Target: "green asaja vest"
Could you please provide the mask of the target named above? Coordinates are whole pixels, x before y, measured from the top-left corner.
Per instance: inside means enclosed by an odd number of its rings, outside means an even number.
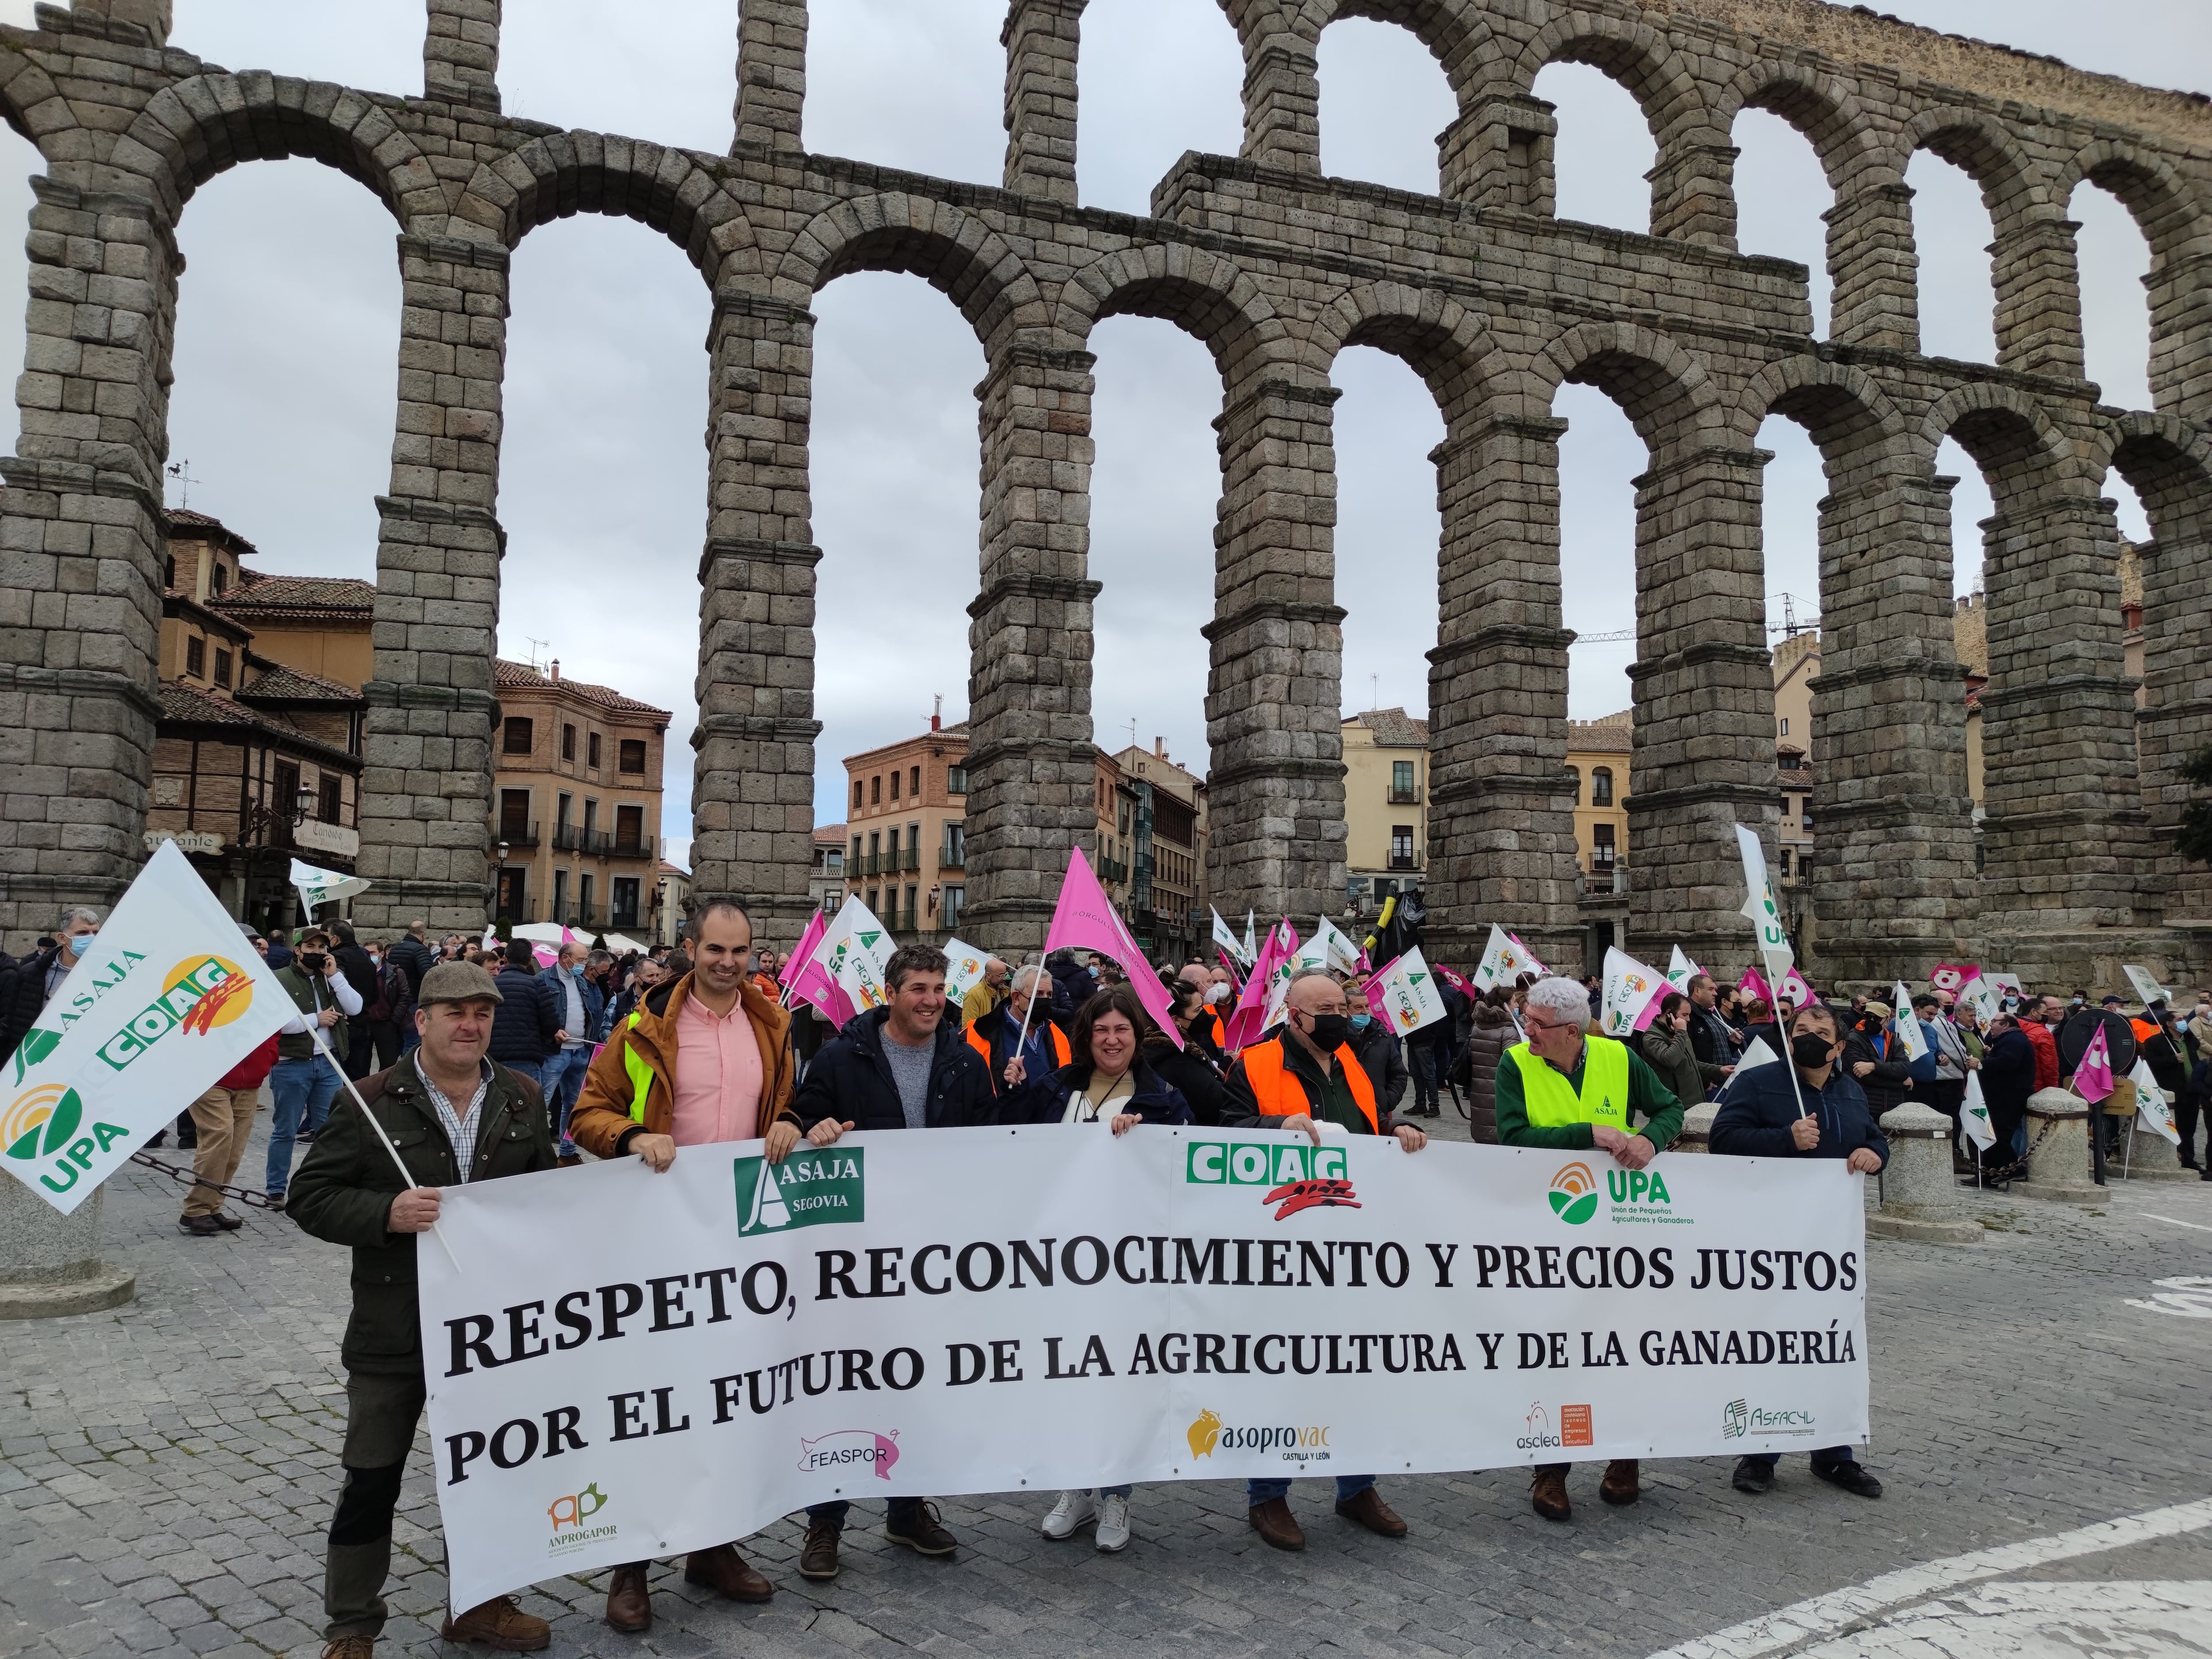
[[[1629,1128],[1629,1054],[1625,1045],[1615,1040],[1587,1035],[1580,1095],[1568,1079],[1535,1054],[1525,1042],[1507,1050],[1519,1072],[1528,1121],[1532,1127],[1553,1127],[1583,1124],[1611,1126],[1626,1133]]]

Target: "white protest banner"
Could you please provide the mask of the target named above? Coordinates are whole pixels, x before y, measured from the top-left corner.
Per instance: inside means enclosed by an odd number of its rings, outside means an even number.
[[[2168,1000],[2168,994],[2147,970],[2138,966],[2123,964],[2123,971],[2137,996],[2148,1006],[2151,1002]]]
[[[1967,1071],[1960,1120],[1962,1133],[1978,1147],[1978,1153],[1987,1151],[1995,1142],[1994,1129],[1977,1069]]]
[[[832,982],[846,994],[856,1012],[883,1006],[889,1000],[883,975],[896,947],[886,928],[856,894],[849,896],[824,933],[814,954]]]
[[[1637,1029],[1638,1018],[1668,983],[1659,973],[1616,947],[1608,947],[1604,960],[1599,1034],[1615,1039],[1625,1037]]]
[[[1794,951],[1779,916],[1764,856],[1763,848],[1756,832],[1740,823],[1735,826],[1748,895],[1740,911],[1755,926],[1757,946],[1771,981],[1779,987],[1794,959]]]
[[[1347,975],[1358,971],[1364,958],[1361,947],[1323,916],[1317,918],[1316,931],[1308,949],[1319,945],[1322,957],[1318,964],[1333,972]]]
[[[1901,980],[1894,982],[1892,1004],[1893,1011],[1892,1028],[1902,1042],[1907,1060],[1918,1060],[1929,1051],[1925,1034],[1913,1009],[1905,984]]]
[[[447,1188],[441,1213],[465,1275],[434,1249],[417,1252],[432,1450],[453,1602],[465,1607],[532,1583],[723,1543],[810,1504],[842,1498],[1048,1491],[1126,1481],[1469,1470],[1557,1462],[1730,1455],[1863,1443],[1869,1431],[1863,1181],[1838,1161],[1663,1154],[1633,1173],[1594,1154],[1434,1142],[1409,1155],[1392,1139],[1141,1127],[1123,1137],[1052,1125],[855,1134],[767,1166],[757,1142],[684,1147],[661,1176],[634,1158]],[[1376,1410],[1377,1392],[1419,1391],[1420,1412]]]
[[[340,901],[367,890],[371,884],[368,879],[311,866],[295,858],[290,861],[289,881],[298,892],[307,915],[313,919],[317,905]]]
[[[2134,1085],[2139,1121],[2178,1146],[2181,1139],[2170,1105],[2144,1058],[2138,1057],[2128,1077]]]
[[[947,939],[943,950],[947,959],[946,996],[957,1005],[983,977],[988,958],[986,953],[957,938]]]
[[[1666,976],[1668,984],[1676,990],[1687,994],[1689,980],[1705,971],[1676,945],[1672,949],[1672,954]]]
[[[143,1143],[295,1015],[295,1006],[281,984],[174,842],[163,842],[151,856],[18,1048],[9,1069],[7,1103],[0,1116],[0,1164],[63,1214],[71,1212]]]
[[[1984,1026],[2002,1012],[2002,991],[1984,975],[1977,974],[1962,986],[1958,993],[1958,1000],[1961,1004],[1972,1006]]]
[[[1217,909],[1212,909],[1212,943],[1247,972],[1251,966],[1251,958]]]
[[[1394,1034],[1401,1038],[1448,1016],[1433,975],[1418,946],[1376,970],[1369,981],[1366,994],[1370,1009],[1389,1024]]]
[[[1510,986],[1522,972],[1541,972],[1541,967],[1501,927],[1492,923],[1484,955],[1472,978],[1478,989],[1486,992],[1500,983]]]

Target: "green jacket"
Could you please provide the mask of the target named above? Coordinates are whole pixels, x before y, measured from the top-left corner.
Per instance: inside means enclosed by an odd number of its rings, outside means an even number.
[[[413,1376],[422,1370],[416,1286],[417,1235],[389,1233],[385,1227],[392,1200],[404,1188],[391,1157],[349,1094],[342,1095],[291,1183],[286,1211],[306,1232],[324,1241],[352,1247],[352,1311],[342,1346],[341,1360],[350,1371],[380,1375]],[[556,1168],[556,1157],[538,1087],[495,1062],[491,1084],[477,1116],[473,1182]],[[362,1080],[359,1089],[418,1185],[443,1188],[459,1185],[456,1159],[437,1112],[424,1090],[412,1050],[390,1069]]]
[[[315,986],[294,960],[275,972],[301,1012],[313,1016],[319,1005],[325,1009],[338,1006],[327,980]],[[281,1059],[310,1058],[316,1053],[312,1036],[306,1033],[289,1033],[279,1036],[278,1051]],[[342,1017],[323,1032],[325,1042],[342,1061],[348,1056],[348,1020]]]
[[[1594,1145],[1589,1123],[1573,1123],[1553,1127],[1535,1127],[1529,1124],[1518,1066],[1510,1053],[1500,1055],[1495,1075],[1495,1110],[1498,1139],[1501,1145],[1575,1151],[1588,1150]],[[1637,1133],[1651,1141],[1656,1149],[1663,1150],[1680,1134],[1685,1109],[1641,1055],[1632,1049],[1627,1052],[1629,1075],[1629,1121],[1640,1115],[1649,1120]],[[1580,1062],[1568,1079],[1579,1092],[1583,1066]]]

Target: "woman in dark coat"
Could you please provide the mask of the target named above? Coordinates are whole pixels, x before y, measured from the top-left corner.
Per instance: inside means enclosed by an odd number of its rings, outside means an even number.
[[[1468,1085],[1471,1139],[1482,1144],[1496,1144],[1494,1073],[1506,1049],[1522,1040],[1511,1015],[1514,991],[1500,985],[1494,988],[1474,1007],[1462,1066]]]
[[[1168,1036],[1150,1026],[1140,1048],[1141,1060],[1161,1080],[1182,1097],[1197,1124],[1212,1127],[1219,1124],[1224,1097],[1223,1077],[1200,1034],[1214,1017],[1205,999],[1204,988],[1179,980],[1168,987],[1171,1002],[1171,1018],[1185,1040],[1179,1048]]]
[[[2029,1099],[2035,1091],[2035,1054],[2016,1017],[2006,1013],[1991,1021],[1981,1073],[1984,1099],[1989,1109],[1995,1141],[1989,1155],[1999,1164],[2010,1164],[2021,1152],[2019,1141]]]

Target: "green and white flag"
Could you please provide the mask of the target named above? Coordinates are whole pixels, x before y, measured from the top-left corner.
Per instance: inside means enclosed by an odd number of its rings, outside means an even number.
[[[1778,987],[1794,962],[1794,952],[1779,915],[1759,836],[1755,831],[1740,823],[1735,826],[1748,894],[1741,912],[1753,924],[1759,953],[1770,982]]]
[[[1341,974],[1350,974],[1358,970],[1364,954],[1358,945],[1324,916],[1317,918],[1316,932],[1306,947],[1308,951],[1318,950],[1321,957],[1317,964],[1331,971]]]
[[[1977,1069],[1967,1072],[1960,1120],[1961,1131],[1984,1152],[1995,1145],[1994,1130]]]
[[[884,975],[896,946],[887,929],[856,894],[849,896],[823,936],[815,953],[835,983],[846,993],[857,1012],[886,1005],[889,998]]]
[[[1689,979],[1705,971],[1688,957],[1677,944],[1672,947],[1670,963],[1666,976],[1668,982],[1674,989],[1687,994]]]
[[[1486,993],[1500,983],[1511,985],[1523,971],[1542,972],[1541,967],[1513,937],[1495,923],[1492,925],[1485,953],[1472,978],[1476,988]]]
[[[1402,1038],[1414,1031],[1446,1018],[1446,1010],[1436,986],[1435,977],[1418,946],[1376,969],[1369,984],[1367,994],[1370,1009],[1386,1019],[1395,1035]]]
[[[943,950],[947,958],[946,995],[954,1003],[959,1003],[975,986],[981,981],[988,959],[988,954],[955,938],[948,940]]]
[[[1907,1060],[1918,1060],[1929,1052],[1925,1034],[1911,1006],[1905,985],[1899,980],[1893,986],[1892,1027],[1903,1045]]]
[[[1617,1040],[1625,1039],[1636,1030],[1645,1008],[1668,988],[1668,982],[1657,971],[1615,947],[1608,947],[1604,960],[1599,1034]]]
[[[1229,926],[1216,909],[1212,909],[1212,941],[1217,948],[1248,971],[1252,961]]]
[[[0,1109],[0,1165],[64,1215],[73,1211],[138,1147],[296,1013],[291,998],[173,841],[159,845],[9,1061],[4,1109]]]
[[[2123,971],[2138,997],[2148,1006],[2153,1001],[2168,1000],[2168,994],[2146,969],[2138,966],[2123,964]]]
[[[2178,1147],[2181,1139],[2169,1103],[2145,1060],[2139,1055],[2128,1078],[2135,1085],[2137,1110],[2141,1121]]]
[[[368,879],[312,866],[295,858],[291,861],[289,878],[309,917],[313,919],[317,905],[342,900],[365,890],[371,884]]]

